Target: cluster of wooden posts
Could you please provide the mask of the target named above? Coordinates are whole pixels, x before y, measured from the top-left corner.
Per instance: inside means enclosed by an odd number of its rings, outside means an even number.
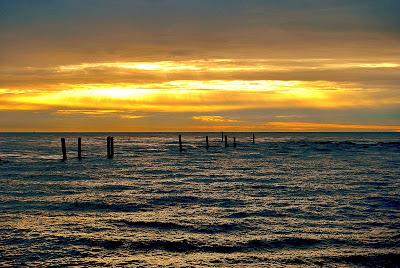
[[[114,158],[114,137],[108,135],[107,140],[107,158],[110,159]],[[67,160],[67,152],[65,138],[61,138],[62,158],[63,162]],[[78,139],[78,159],[81,160],[82,158],[82,140],[80,136]],[[224,147],[229,147],[228,140],[228,136],[223,134],[225,133],[223,131],[221,137],[221,142],[224,142]],[[183,147],[182,139],[182,135],[178,135],[179,141],[179,151],[182,152],[186,150]],[[207,151],[210,147],[209,142],[209,137],[207,136],[205,137],[206,141],[206,147]],[[236,138],[237,137],[233,137],[233,147],[237,147]],[[253,132],[252,139],[252,143],[255,144],[255,135]]]

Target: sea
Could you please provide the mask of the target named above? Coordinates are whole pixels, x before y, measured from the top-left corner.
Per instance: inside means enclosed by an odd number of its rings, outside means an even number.
[[[221,140],[221,133],[183,133],[0,133],[0,267],[299,267],[400,267],[400,133],[255,133],[255,144],[252,140],[252,133],[227,133],[228,148]],[[114,136],[114,159],[107,159],[107,136]],[[62,162],[60,138],[66,138],[67,160]],[[82,139],[82,160],[77,159],[77,137]],[[183,152],[179,151],[178,134],[182,136]],[[210,148],[206,149],[205,136],[209,137]]]

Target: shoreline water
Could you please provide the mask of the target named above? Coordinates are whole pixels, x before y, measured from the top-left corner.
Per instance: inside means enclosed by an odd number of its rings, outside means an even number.
[[[210,136],[210,150],[205,150],[203,133],[182,134],[184,145],[189,150],[179,153],[177,133],[115,135],[115,157],[111,160],[106,158],[106,137],[103,133],[66,135],[58,133],[41,135],[10,135],[0,141],[0,156],[9,163],[0,164],[0,260],[5,265],[47,266],[51,265],[128,266],[226,266],[259,267],[272,265],[304,267],[315,266],[374,266],[396,267],[400,257],[400,243],[399,230],[400,202],[398,191],[400,184],[400,135],[396,133],[352,134],[256,134],[256,144],[252,145],[250,133],[236,134],[238,146],[223,147],[218,132]],[[66,137],[68,154],[72,157],[65,162],[61,162],[60,136]],[[77,151],[77,138],[82,135],[82,162],[75,158]]]

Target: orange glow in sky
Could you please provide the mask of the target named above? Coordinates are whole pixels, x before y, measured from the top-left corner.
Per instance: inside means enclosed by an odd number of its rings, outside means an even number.
[[[326,3],[294,8],[268,3],[256,7],[250,2],[237,7],[236,0],[224,6],[224,11],[218,17],[209,9],[198,9],[202,16],[190,12],[182,6],[174,7],[174,17],[163,13],[153,14],[158,4],[138,5],[133,1],[107,10],[107,20],[96,7],[86,10],[84,5],[73,14],[66,14],[61,3],[49,3],[53,13],[48,13],[34,3],[27,10],[15,3],[4,6],[6,16],[0,19],[2,36],[0,42],[0,131],[197,131],[218,130],[242,131],[246,130],[269,131],[398,131],[400,127],[400,58],[397,53],[400,46],[399,35],[391,30],[397,28],[384,16],[375,19],[366,4],[362,9],[351,6],[337,10]],[[340,21],[330,15],[346,12]],[[126,15],[125,8],[139,13]]]

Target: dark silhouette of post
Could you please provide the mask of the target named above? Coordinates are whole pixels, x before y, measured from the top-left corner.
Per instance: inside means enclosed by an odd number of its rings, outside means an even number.
[[[225,147],[228,147],[228,142],[226,134],[224,137],[225,143]]]
[[[81,160],[82,159],[81,148],[81,137],[78,137],[78,159]]]
[[[66,161],[67,160],[66,145],[65,138],[61,138],[62,154],[63,156],[62,161]]]
[[[222,130],[221,135],[221,142],[225,141],[224,140],[224,132]]]
[[[233,140],[233,146],[236,147],[237,146],[236,141],[236,137],[234,137]]]
[[[110,158],[114,158],[114,137],[110,137]]]
[[[179,149],[181,153],[183,150],[182,143],[182,139],[180,134],[179,137]]]
[[[253,132],[252,139],[253,144],[255,144],[255,134]]]
[[[109,135],[107,138],[107,158],[111,158],[111,138]]]
[[[207,135],[206,137],[206,148],[208,151],[209,147],[209,139]]]

